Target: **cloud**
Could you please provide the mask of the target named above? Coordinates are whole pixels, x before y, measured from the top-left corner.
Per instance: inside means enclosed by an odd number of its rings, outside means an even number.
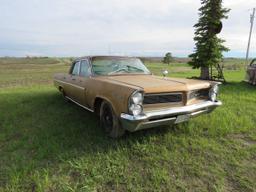
[[[79,56],[89,54],[108,54],[109,52],[119,54],[144,54],[161,55],[170,50],[174,55],[181,56],[185,56],[193,51],[194,44],[193,39],[193,26],[196,22],[198,18],[197,11],[200,6],[200,1],[182,0],[178,1],[168,0],[142,0],[138,1],[132,0],[57,0],[54,1],[48,0],[41,1],[37,0],[14,0],[12,1],[2,0],[0,8],[1,15],[0,20],[1,25],[0,28],[1,33],[0,40],[0,56],[10,55],[21,56],[25,53],[37,53],[42,55],[59,56]],[[240,1],[226,0],[223,5],[232,9],[230,13],[230,18],[224,22],[224,29],[221,37],[227,40],[226,44],[231,48],[235,55],[239,52],[244,52],[247,43],[249,24],[249,10],[253,5],[255,0]],[[252,49],[256,49],[256,44],[252,42]]]

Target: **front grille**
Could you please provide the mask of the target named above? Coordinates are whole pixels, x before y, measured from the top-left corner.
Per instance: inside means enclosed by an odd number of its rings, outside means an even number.
[[[209,90],[207,89],[203,89],[201,90],[196,90],[189,93],[189,99],[199,99],[208,98],[209,96]]]
[[[149,104],[166,103],[173,103],[182,102],[182,93],[169,93],[164,94],[153,94],[145,95],[144,98],[143,104]]]

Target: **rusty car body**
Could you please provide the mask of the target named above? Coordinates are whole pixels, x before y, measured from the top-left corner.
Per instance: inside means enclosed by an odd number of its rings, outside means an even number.
[[[128,57],[106,56],[97,56],[93,57],[85,57],[76,59],[72,64],[69,73],[65,74],[54,74],[54,84],[64,97],[91,112],[94,112],[100,116],[100,125],[110,137],[119,137],[123,135],[126,130],[131,132],[163,125],[169,125],[181,123],[187,121],[192,117],[211,112],[217,107],[223,104],[217,100],[218,90],[218,83],[214,82],[188,79],[162,77],[153,75],[138,58]]]
[[[246,77],[245,81],[253,85],[256,85],[256,58],[254,59],[253,59],[247,69]]]

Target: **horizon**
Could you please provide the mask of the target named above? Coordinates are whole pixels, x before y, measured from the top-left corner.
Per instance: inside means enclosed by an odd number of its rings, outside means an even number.
[[[39,56],[31,56],[27,55],[25,56],[0,56],[0,59],[6,59],[10,58],[25,59],[46,58],[74,58],[89,57],[106,56],[119,56],[140,58],[144,58],[148,59],[153,58],[151,59],[155,58],[157,59],[164,58],[164,54],[163,56],[145,56],[139,55],[135,56],[129,55],[91,55],[73,56],[46,56],[48,55],[43,56],[37,55]],[[225,57],[224,55],[223,59],[233,59],[246,60],[246,58],[244,57]],[[189,59],[189,57],[177,56],[173,56],[174,59]],[[256,58],[256,57],[249,57],[248,60],[252,60],[252,59]]]

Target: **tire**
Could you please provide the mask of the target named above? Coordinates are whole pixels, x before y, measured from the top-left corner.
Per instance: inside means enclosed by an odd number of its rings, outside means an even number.
[[[114,112],[112,106],[107,101],[103,101],[101,104],[100,111],[100,126],[105,132],[109,137],[114,138],[118,138],[124,135],[125,134],[125,130],[122,127],[120,123],[118,118]]]

